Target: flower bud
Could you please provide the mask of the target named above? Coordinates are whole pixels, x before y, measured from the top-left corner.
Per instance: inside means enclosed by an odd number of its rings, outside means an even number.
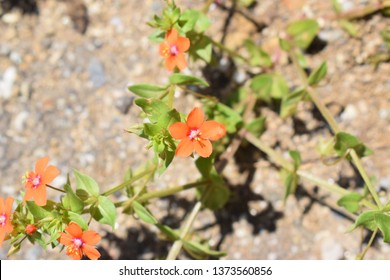
[[[31,224],[30,224],[26,226],[25,231],[27,234],[31,235],[36,232],[37,229],[35,225]]]

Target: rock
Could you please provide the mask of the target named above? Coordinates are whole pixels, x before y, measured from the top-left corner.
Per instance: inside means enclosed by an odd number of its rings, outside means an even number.
[[[103,86],[106,82],[106,80],[104,68],[102,63],[96,58],[92,58],[89,63],[88,68],[88,69],[90,80],[92,83],[93,87],[97,88]]]
[[[343,259],[344,255],[344,250],[341,244],[340,244],[334,240],[329,237],[324,240],[321,246],[321,259],[326,260],[338,260]]]
[[[21,18],[21,13],[17,11],[13,12],[4,14],[1,18],[4,23],[11,24],[16,24]]]
[[[14,119],[13,124],[14,129],[16,129],[18,131],[23,131],[25,126],[25,123],[29,115],[30,114],[26,111],[22,111],[18,113]]]
[[[0,98],[8,99],[12,96],[13,90],[13,86],[17,76],[17,69],[14,67],[10,67],[5,70],[5,71],[2,78],[0,80]]]
[[[340,119],[343,121],[349,121],[353,120],[357,117],[359,113],[355,106],[351,104],[348,104],[343,112],[340,116]]]
[[[134,97],[132,96],[125,96],[118,98],[115,102],[115,107],[123,114],[127,114],[133,103]]]

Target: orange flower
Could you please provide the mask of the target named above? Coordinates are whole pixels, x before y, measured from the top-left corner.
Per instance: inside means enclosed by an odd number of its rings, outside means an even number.
[[[35,168],[35,172],[33,171],[28,172],[25,176],[25,183],[26,192],[24,197],[24,201],[31,200],[29,199],[33,198],[36,204],[40,206],[45,206],[47,201],[46,194],[46,184],[50,183],[54,178],[58,176],[60,172],[55,166],[50,166],[46,167],[48,163],[48,157],[40,158],[36,163]]]
[[[37,231],[37,227],[36,226],[32,224],[28,224],[25,229],[25,231],[28,235],[32,235],[33,234]]]
[[[6,234],[12,232],[13,230],[13,226],[11,223],[11,217],[12,205],[14,201],[14,199],[10,197],[7,198],[4,205],[4,201],[2,197],[0,197],[0,247],[1,247]]]
[[[202,157],[209,157],[212,152],[212,145],[210,141],[218,140],[226,135],[226,130],[223,125],[215,121],[204,121],[204,114],[202,110],[196,107],[192,110],[188,116],[186,123],[176,122],[169,127],[169,131],[173,138],[177,140],[181,140],[178,145],[176,151],[176,155],[182,157],[187,157],[191,155],[194,150]]]
[[[174,28],[166,33],[165,37],[166,41],[160,44],[160,49],[159,47],[160,55],[166,59],[165,62],[165,66],[170,72],[177,66],[181,71],[187,67],[187,63],[184,54],[190,47],[190,40],[185,37],[179,36],[177,31]]]
[[[77,223],[71,222],[65,229],[66,233],[59,233],[61,234],[59,242],[67,246],[66,254],[71,257],[75,260],[80,260],[83,255],[86,255],[89,259],[93,260],[97,260],[101,256],[97,249],[94,247],[101,239],[98,233],[92,230],[88,230],[83,232],[81,228]]]

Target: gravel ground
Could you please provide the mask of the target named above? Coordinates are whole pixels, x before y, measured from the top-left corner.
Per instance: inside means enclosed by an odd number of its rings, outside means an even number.
[[[162,12],[163,2],[155,0],[136,1],[114,0],[55,1],[51,0],[34,1],[25,1],[26,5],[9,11],[4,10],[0,22],[0,158],[0,193],[3,197],[10,195],[20,198],[21,176],[32,167],[37,158],[48,155],[52,163],[61,170],[61,175],[54,181],[53,185],[65,183],[67,173],[75,168],[93,176],[103,189],[120,183],[128,167],[135,168],[151,156],[144,140],[123,131],[131,125],[142,122],[138,108],[132,104],[134,98],[126,89],[127,85],[135,83],[165,83],[169,74],[162,68],[157,45],[147,40],[153,30],[145,24],[154,14]],[[353,222],[333,205],[338,198],[303,181],[296,196],[290,198],[283,204],[283,187],[279,178],[279,171],[259,152],[247,143],[229,162],[224,174],[233,195],[226,207],[214,213],[207,210],[201,213],[195,224],[195,230],[213,246],[226,252],[226,259],[354,259],[364,246],[362,242],[367,233],[357,230],[351,233],[345,233]],[[349,37],[331,17],[332,11],[330,1],[306,0],[303,8],[286,11],[286,6],[280,1],[264,0],[258,5],[243,12],[260,24],[254,24],[239,13],[234,13],[227,25],[228,12],[212,6],[209,15],[213,22],[208,34],[224,40],[228,47],[236,49],[249,34],[258,44],[275,51],[275,37],[279,35],[288,22],[305,16],[317,18],[321,26],[318,45],[308,57],[309,65],[318,65],[325,59],[328,63],[327,82],[319,88],[319,93],[337,119],[341,127],[361,138],[375,153],[362,161],[370,174],[375,176],[383,196],[389,196],[390,190],[390,124],[390,63],[381,63],[377,69],[367,63],[367,57],[385,49],[378,32],[390,24],[390,19],[378,14],[356,21],[359,32],[356,38]],[[333,180],[344,186],[360,188],[363,181],[347,162],[328,168],[319,162],[315,149],[319,139],[330,137],[330,132],[311,104],[301,104],[295,119],[281,120],[275,111],[264,107],[259,108],[268,121],[263,139],[278,150],[297,149],[302,153],[303,168],[327,180]],[[104,259],[149,259],[164,258],[171,244],[160,240],[156,229],[140,223],[131,217],[119,214],[116,231],[112,232],[108,227],[99,228],[105,237],[99,247]],[[179,227],[185,215],[194,203],[194,192],[188,191],[176,197],[154,201],[150,208],[161,220],[174,227]],[[150,185],[151,189],[186,183],[197,178],[192,159],[176,159],[168,171]],[[45,252],[39,246],[27,245],[11,259],[68,259],[57,249]],[[378,239],[367,255],[367,259],[390,259],[390,246]],[[298,76],[282,56],[276,70],[283,72],[291,86],[296,84]],[[218,91],[228,91],[230,82],[238,82],[246,75],[233,67],[228,76],[227,85],[219,85]],[[176,106],[187,113],[197,102],[193,97],[180,95]],[[344,11],[364,5],[367,1],[341,0]],[[183,8],[203,4],[184,1],[175,1]],[[0,258],[4,260],[8,247],[6,243],[0,251]],[[53,192],[48,192],[52,199],[58,199]],[[229,31],[224,39],[223,29]],[[180,258],[189,258],[183,253]]]

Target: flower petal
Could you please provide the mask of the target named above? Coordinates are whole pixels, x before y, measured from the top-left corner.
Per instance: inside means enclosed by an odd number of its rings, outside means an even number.
[[[82,256],[83,252],[82,252],[81,248],[76,248],[75,246],[71,245],[67,248],[67,252],[66,252],[68,256],[72,257],[73,260],[80,260]]]
[[[200,156],[206,158],[210,156],[212,152],[212,145],[210,141],[209,140],[201,139],[199,141],[195,141],[195,145],[194,146],[195,150],[199,155]]]
[[[190,113],[188,116],[187,120],[187,124],[190,129],[199,129],[203,123],[204,121],[204,114],[202,110],[197,107],[195,107]]]
[[[73,222],[71,222],[65,229],[66,233],[67,232],[74,237],[78,238],[82,238],[82,234],[83,234],[81,227],[77,224]]]
[[[188,138],[183,138],[185,139],[181,140],[176,149],[176,153],[175,154],[180,157],[187,157],[191,155],[194,149],[194,142],[192,141]]]
[[[3,210],[5,210],[4,203],[4,201],[2,197],[0,197],[0,213],[6,212]]]
[[[35,190],[34,189],[33,190],[31,186],[27,186],[27,183],[26,185],[26,191],[23,199],[24,201],[28,201],[32,198],[33,198],[35,194]]]
[[[4,231],[7,233],[11,233],[13,230],[13,226],[10,221],[9,218],[9,216],[7,216],[7,221],[4,227]]]
[[[43,171],[46,167],[48,163],[49,159],[48,157],[42,157],[44,158],[40,158],[36,163],[35,168],[35,172],[41,174],[42,174]]]
[[[169,44],[166,42],[162,42],[159,47],[159,51],[160,55],[164,57],[168,57],[170,54],[169,50],[170,48]]]
[[[225,126],[215,121],[207,121],[205,122],[204,122],[200,129],[201,135],[202,138],[211,140],[213,141],[217,140],[221,138],[226,135],[226,130]]]
[[[60,173],[60,171],[56,168],[58,167],[53,166],[49,166],[45,171],[42,176],[42,179],[41,184],[47,184],[54,180]]]
[[[83,242],[89,245],[95,245],[100,242],[101,238],[99,234],[96,232],[92,230],[88,230],[84,232],[83,233],[82,238]]]
[[[75,238],[71,235],[66,233],[60,233],[60,238],[59,242],[64,245],[71,245],[73,244],[73,240]]]
[[[172,137],[175,139],[179,140],[187,137],[189,133],[189,129],[187,125],[187,124],[180,122],[176,122],[169,127],[169,131]]]
[[[172,29],[166,33],[166,41],[171,45],[176,44],[176,43],[178,39],[178,33],[176,29]]]
[[[88,245],[89,244],[84,244],[83,247],[83,251],[88,258],[92,260],[97,260],[101,255],[97,249],[92,246]]]
[[[183,53],[180,53],[176,55],[175,60],[177,67],[181,70],[182,70],[186,68],[187,68],[187,64],[185,56]]]
[[[179,36],[177,40],[176,45],[178,48],[180,52],[185,52],[189,49],[190,45],[190,41],[189,39],[185,37]]]
[[[33,196],[35,203],[39,206],[45,206],[47,202],[46,193],[46,186],[44,185],[40,185],[34,190],[33,188]]]
[[[167,70],[171,71],[175,68],[176,64],[176,57],[174,56],[170,56],[166,58],[165,62],[165,66]]]
[[[10,215],[12,211],[12,205],[14,201],[15,200],[11,197],[8,197],[6,200],[5,205],[5,209],[2,211],[0,212],[6,212],[4,213],[8,216],[10,216]]]

